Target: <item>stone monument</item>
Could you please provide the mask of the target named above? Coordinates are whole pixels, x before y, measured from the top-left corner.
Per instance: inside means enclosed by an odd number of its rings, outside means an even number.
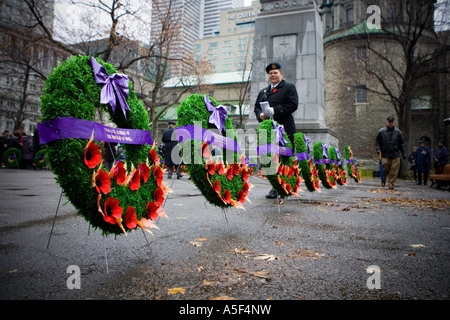
[[[317,0],[260,0],[261,10],[255,21],[255,34],[253,54],[252,83],[251,81],[249,120],[245,129],[257,129],[259,124],[253,111],[255,101],[260,90],[268,86],[268,78],[264,68],[271,62],[277,62],[281,64],[285,80],[295,84],[299,95],[299,101],[298,110],[293,114],[296,125],[296,130],[304,133],[312,143],[322,141],[329,146],[338,146],[338,136],[325,125],[324,71],[323,58],[323,38],[322,23],[318,11]]]

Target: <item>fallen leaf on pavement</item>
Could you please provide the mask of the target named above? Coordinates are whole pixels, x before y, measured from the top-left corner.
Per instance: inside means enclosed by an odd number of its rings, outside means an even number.
[[[196,238],[195,241],[206,241],[209,239],[205,238]]]
[[[410,247],[417,248],[425,248],[425,245],[421,244],[413,244],[409,246],[412,246]]]
[[[236,299],[231,297],[225,296],[220,296],[215,298],[209,299],[212,300],[238,300]]]
[[[234,248],[236,249],[230,250],[229,251],[241,254],[250,253],[246,248],[241,248],[243,249]]]
[[[197,247],[201,247],[202,246],[202,242],[190,241],[189,242],[189,243]]]
[[[256,256],[254,259],[261,260],[270,261],[274,260],[278,260],[279,258],[277,256],[268,254],[259,254],[257,258]]]
[[[168,289],[168,295],[179,293],[183,294],[185,293],[185,289],[181,287],[174,287],[176,288],[172,288]]]
[[[260,271],[258,272],[254,272],[250,273],[251,275],[262,278],[266,278],[265,279],[269,277],[265,276],[269,274],[269,272],[265,271]]]

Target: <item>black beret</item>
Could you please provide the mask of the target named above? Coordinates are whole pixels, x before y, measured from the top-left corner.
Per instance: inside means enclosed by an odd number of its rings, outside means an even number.
[[[169,121],[168,124],[171,125],[171,124],[175,125],[176,123],[173,121]]]
[[[394,122],[395,121],[394,117],[390,116],[387,118],[388,123],[389,122]]]
[[[281,70],[281,65],[279,63],[275,62],[270,64],[266,67],[266,72],[268,73],[271,71],[269,70],[273,70],[277,69]]]

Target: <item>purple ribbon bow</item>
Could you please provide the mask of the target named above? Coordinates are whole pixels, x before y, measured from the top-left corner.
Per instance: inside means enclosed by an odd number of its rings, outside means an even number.
[[[205,95],[204,94],[204,99],[206,106],[207,110],[212,113],[210,117],[208,122],[215,125],[221,133],[225,127],[225,123],[227,116],[227,110],[225,106],[220,105],[216,107],[212,101]]]
[[[94,74],[95,80],[97,84],[104,84],[104,85],[101,91],[100,100],[101,104],[110,104],[113,110],[113,116],[116,108],[116,100],[114,92],[116,93],[120,105],[126,119],[126,110],[131,111],[126,101],[129,95],[129,85],[128,76],[121,74],[114,73],[113,75],[109,76],[106,71],[104,67],[96,61],[94,57],[91,57],[91,63]]]
[[[324,159],[328,159],[328,151],[327,153],[328,148],[326,144],[321,143],[323,156]]]
[[[305,144],[306,144],[307,151],[308,155],[310,153],[309,140],[306,136],[307,135],[303,135]]]
[[[272,119],[272,123],[273,127],[276,131],[276,139],[275,143],[279,143],[279,142],[284,146],[285,146],[286,140],[284,139],[284,135],[285,131],[284,130],[284,126],[282,125],[277,125]]]
[[[339,149],[335,148],[336,157],[339,162],[340,160],[340,158]]]

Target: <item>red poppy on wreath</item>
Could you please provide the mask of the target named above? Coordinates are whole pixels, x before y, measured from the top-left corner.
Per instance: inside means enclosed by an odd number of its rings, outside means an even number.
[[[99,171],[93,173],[94,180],[93,178],[94,185],[98,193],[108,194],[111,190],[111,182],[108,176],[108,173],[102,169],[97,170]]]
[[[217,172],[219,175],[223,175],[225,171],[224,168],[223,164],[222,163],[218,163],[216,166]]]
[[[153,195],[153,199],[156,205],[160,206],[158,207],[162,206],[164,199],[164,192],[162,188],[160,187],[158,187]]]
[[[160,159],[157,154],[156,150],[153,148],[149,151],[150,157],[152,161],[155,165],[159,165],[160,163]]]
[[[292,175],[293,173],[294,175],[294,167],[292,166],[290,166],[287,172],[287,176],[289,180],[290,179]]]
[[[122,219],[121,218],[123,212],[123,208],[119,206],[119,200],[115,198],[111,197],[109,197],[106,201],[104,205],[104,211],[102,211],[100,207],[99,210],[102,214],[105,221],[112,224],[116,224],[117,223],[124,233],[126,233],[121,223]]]
[[[93,142],[94,141],[89,141],[85,148],[84,159],[85,164],[90,168],[94,168],[101,163],[102,160],[98,145]]]
[[[205,142],[203,142],[201,149],[201,153],[204,158],[208,158],[210,157],[210,153],[208,145],[205,140]]]
[[[223,199],[224,203],[229,204],[231,201],[231,194],[229,190],[225,190],[222,196],[222,201]]]
[[[138,169],[141,177],[143,179],[144,183],[148,183],[147,182],[149,175],[150,169],[147,164],[148,163],[139,163]]]
[[[140,175],[139,171],[133,168],[132,171],[133,169],[132,175],[131,173],[129,185],[131,190],[135,191],[139,189],[140,185]]]
[[[154,167],[153,173],[156,179],[157,185],[157,186],[161,186],[161,185],[163,178],[163,172],[159,166],[155,166],[157,167]]]
[[[234,175],[239,175],[240,170],[240,166],[236,163],[233,163],[232,166]]]
[[[240,203],[244,203],[246,198],[246,196],[244,192],[242,191],[238,191],[237,194],[237,199]]]
[[[120,161],[119,161],[114,164],[110,171],[109,178],[110,178],[114,177],[119,185],[123,184],[126,180],[126,170],[124,167],[124,163]]]
[[[248,173],[246,169],[247,168],[242,168],[241,171],[241,176],[244,181],[247,181],[248,179]]]
[[[217,193],[220,194],[220,191],[221,189],[219,180],[217,180],[211,185],[213,186],[213,190]]]
[[[159,215],[159,212],[157,212],[163,210],[154,202],[148,202],[146,209],[146,213],[148,218],[154,221],[156,221]]]
[[[208,159],[208,161],[206,163],[206,167],[209,174],[212,175],[215,173],[216,166],[213,160],[212,159]]]
[[[124,222],[128,229],[132,229],[136,228],[137,224],[137,217],[135,211],[135,210],[133,207],[129,206],[126,213],[124,217]]]
[[[248,195],[249,190],[250,188],[250,184],[246,181],[245,180],[242,190],[246,196],[247,195]]]
[[[227,172],[226,172],[228,180],[230,180],[230,182],[233,178],[233,168],[228,165]]]

